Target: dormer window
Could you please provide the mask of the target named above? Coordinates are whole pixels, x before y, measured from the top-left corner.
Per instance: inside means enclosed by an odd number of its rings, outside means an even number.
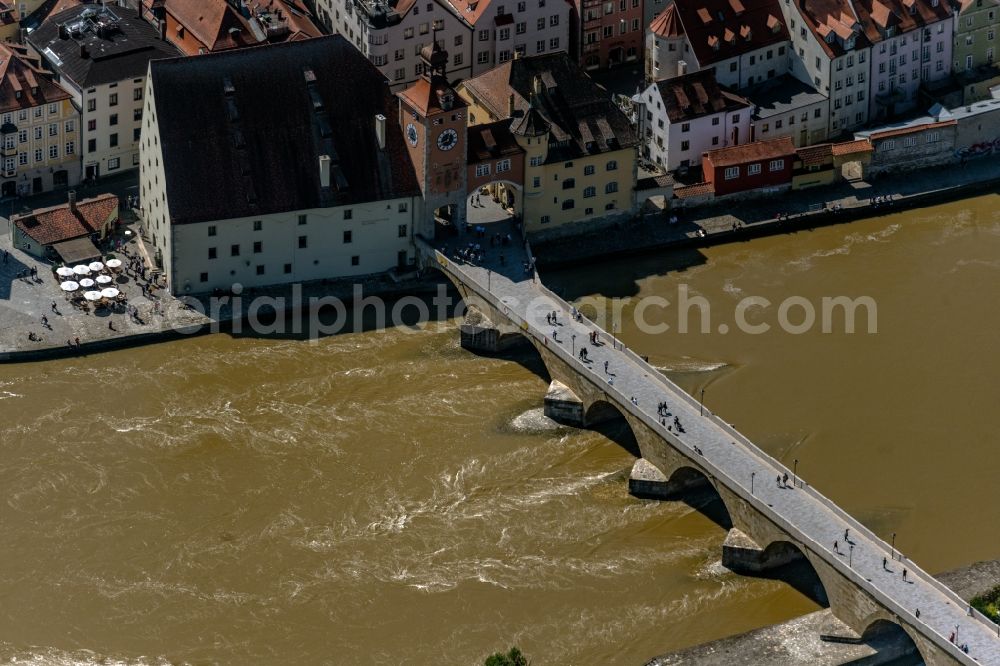
[[[854,48],[855,38],[852,36],[845,41],[845,48],[850,50]]]

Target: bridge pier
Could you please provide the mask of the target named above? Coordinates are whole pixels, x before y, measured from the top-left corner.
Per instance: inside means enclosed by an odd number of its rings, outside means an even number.
[[[686,473],[682,470],[677,471],[669,478],[655,465],[644,458],[638,458],[634,464],[629,477],[629,493],[636,497],[646,499],[674,499],[686,492],[704,487],[708,483],[706,477],[697,473]]]
[[[786,542],[777,542],[766,548],[762,548],[749,536],[737,528],[731,528],[728,533],[722,547],[722,563],[726,568],[739,573],[759,573],[772,569],[778,568],[803,558],[801,551]]]
[[[462,348],[470,351],[488,353],[497,353],[505,351],[523,342],[523,337],[519,334],[512,333],[508,334],[502,333],[499,329],[481,325],[462,323],[460,327],[460,344]]]
[[[544,398],[544,415],[549,418],[560,423],[580,428],[585,427],[585,416],[584,403],[569,387],[557,380],[552,380]]]

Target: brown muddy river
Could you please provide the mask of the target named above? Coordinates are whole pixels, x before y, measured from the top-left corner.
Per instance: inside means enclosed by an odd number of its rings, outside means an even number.
[[[559,427],[541,416],[545,372],[528,353],[511,360],[482,358],[459,349],[455,328],[433,324],[416,331],[404,328],[328,337],[317,342],[217,335],[72,360],[0,367],[0,662],[24,664],[479,664],[489,652],[517,644],[538,664],[639,664],[659,653],[788,619],[818,606],[784,582],[737,576],[720,567],[721,527],[684,502],[647,502],[628,497],[626,480],[633,460],[620,427],[599,433]],[[915,212],[715,248],[617,260],[542,276],[572,296],[663,296],[674,301],[680,284],[707,298],[723,321],[741,299],[871,295],[878,307],[878,333],[643,334],[626,315],[622,338],[678,382],[772,453],[848,510],[932,572],[1000,555],[1000,525],[997,381],[1000,376],[1000,197],[994,195]]]

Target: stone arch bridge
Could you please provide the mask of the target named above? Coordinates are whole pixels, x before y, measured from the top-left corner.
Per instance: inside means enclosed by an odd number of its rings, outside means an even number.
[[[926,664],[1000,664],[1000,628],[848,514],[699,403],[646,362],[587,319],[572,320],[571,306],[540,284],[528,247],[488,249],[484,260],[472,263],[459,259],[456,252],[417,240],[425,266],[438,268],[455,285],[470,311],[478,314],[462,327],[463,347],[497,351],[524,338],[537,350],[553,382],[545,399],[547,413],[582,427],[622,415],[635,435],[642,457],[632,472],[633,491],[664,497],[680,494],[696,486],[710,486],[721,498],[733,526],[723,546],[723,563],[736,570],[760,572],[804,557],[816,572],[838,623],[823,634],[826,639],[856,642],[885,627],[903,631],[912,640]],[[665,401],[671,416],[664,420],[656,407]],[[589,363],[576,354],[582,344],[588,345]],[[595,348],[587,338],[595,331],[603,343]],[[550,325],[545,316],[555,310],[560,324]],[[787,473],[791,481],[783,489],[775,481]],[[467,235],[458,242],[482,242]],[[682,431],[673,425],[676,416]]]

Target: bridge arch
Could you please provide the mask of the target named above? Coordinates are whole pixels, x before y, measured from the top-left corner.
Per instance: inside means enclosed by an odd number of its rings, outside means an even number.
[[[804,595],[824,606],[830,606],[829,592],[837,582],[828,579],[824,575],[827,569],[823,566],[818,567],[810,558],[807,551],[803,550],[797,543],[786,539],[776,539],[768,544],[762,551],[760,557],[760,564],[763,571],[780,570],[779,577]]]
[[[891,652],[900,656],[914,655],[924,659],[917,644],[905,626],[883,617],[875,619],[868,624],[861,635],[861,642],[877,648],[881,652]]]
[[[624,413],[615,405],[611,402],[604,400],[596,400],[585,406],[584,417],[584,422],[587,427],[617,419],[625,419]]]

